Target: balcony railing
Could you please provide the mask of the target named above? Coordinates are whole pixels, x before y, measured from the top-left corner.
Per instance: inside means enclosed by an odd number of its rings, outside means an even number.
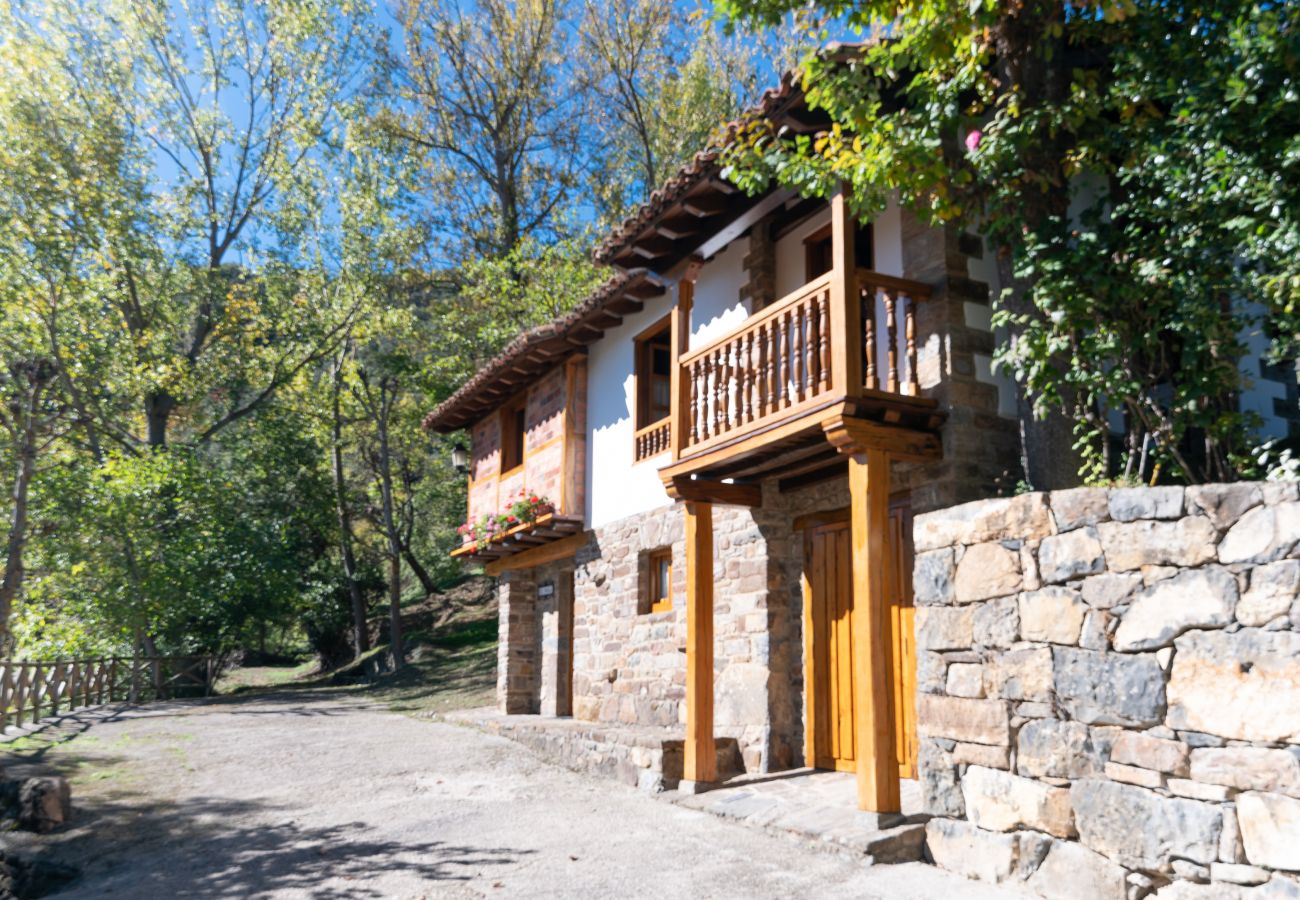
[[[667,451],[671,446],[671,436],[670,421],[667,417],[638,430],[634,433],[634,461],[640,461]]]
[[[699,451],[836,400],[876,392],[914,398],[918,393],[915,307],[929,296],[925,285],[859,269],[853,291],[839,292],[834,289],[834,272],[819,277],[750,318],[734,332],[682,355],[678,363],[687,409],[678,426],[683,436],[679,457]]]

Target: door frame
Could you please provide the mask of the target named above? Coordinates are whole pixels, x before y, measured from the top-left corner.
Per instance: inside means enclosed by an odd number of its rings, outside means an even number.
[[[913,604],[910,600],[911,571],[903,571],[904,586],[891,588],[890,594],[903,596],[908,602],[894,604],[889,615],[893,631],[891,668],[893,681],[891,696],[898,743],[899,777],[916,778],[915,688],[916,682],[916,663]],[[848,506],[801,515],[793,520],[792,531],[803,536],[803,569],[801,578],[803,610],[805,765],[809,768],[817,768],[815,676],[815,654],[826,652],[826,648],[817,646],[814,637],[812,585],[807,574],[809,540],[812,529],[849,522],[851,510]],[[911,536],[906,525],[911,519],[911,492],[892,493],[889,504],[891,516],[896,509],[904,509],[903,554],[911,553]],[[909,715],[902,707],[910,697],[913,706]],[[855,758],[858,751],[855,740]]]

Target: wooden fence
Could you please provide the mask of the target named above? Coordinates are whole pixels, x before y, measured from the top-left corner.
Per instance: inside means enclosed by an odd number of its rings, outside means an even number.
[[[77,708],[117,701],[142,702],[186,696],[209,696],[220,669],[220,659],[210,656],[161,656],[157,657],[121,657],[43,662],[21,661],[0,661],[0,732],[10,724],[21,725]]]

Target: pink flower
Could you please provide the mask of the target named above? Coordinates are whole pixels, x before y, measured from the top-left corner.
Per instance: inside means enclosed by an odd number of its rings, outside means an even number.
[[[981,131],[977,129],[968,133],[965,139],[965,145],[968,151],[973,152],[979,147],[983,136]]]

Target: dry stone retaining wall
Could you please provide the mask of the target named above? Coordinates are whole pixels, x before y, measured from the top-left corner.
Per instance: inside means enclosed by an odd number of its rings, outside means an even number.
[[[915,525],[920,772],[929,814],[928,845],[936,863],[975,878],[1021,881],[1044,896],[1059,897],[1300,897],[1300,498],[1295,485],[1245,483],[1186,488],[1082,489],[971,503],[917,517]]]

